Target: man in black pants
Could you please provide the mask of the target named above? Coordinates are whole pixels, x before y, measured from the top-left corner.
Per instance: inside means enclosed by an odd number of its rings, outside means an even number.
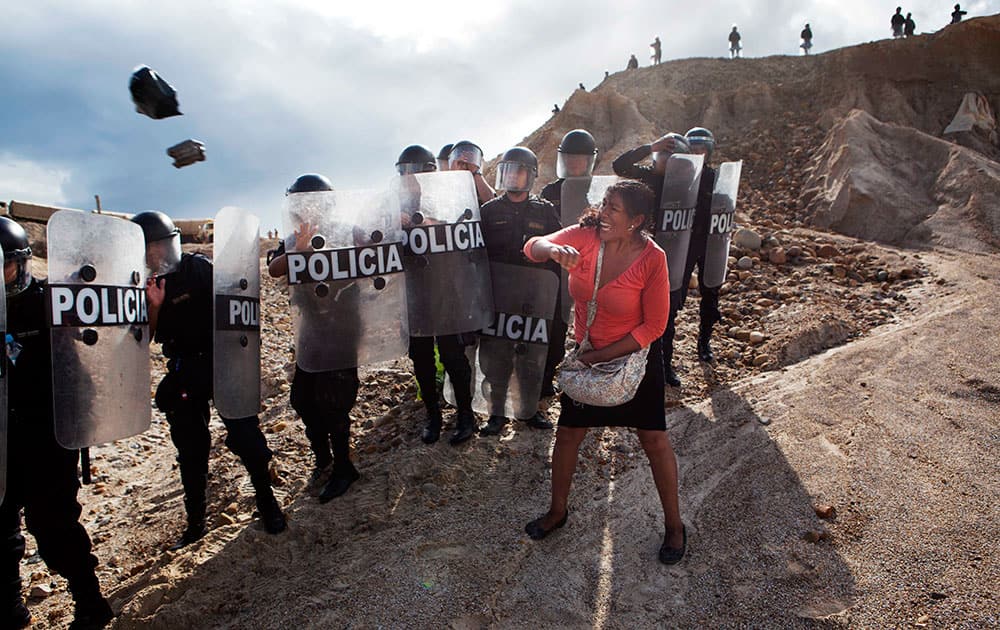
[[[565,134],[558,147],[557,156],[556,180],[547,184],[541,191],[540,196],[554,206],[557,217],[561,216],[562,185],[566,177],[592,177],[597,154],[596,139],[584,129],[576,129]],[[553,319],[553,328],[548,350],[541,395],[546,397],[555,395],[554,379],[556,369],[565,356],[565,341],[569,326],[560,316]],[[557,297],[556,312],[562,313],[563,292],[562,287]],[[560,272],[561,283],[563,278]]]
[[[546,235],[561,229],[558,212],[552,204],[530,193],[537,171],[537,159],[533,152],[523,147],[514,147],[503,154],[498,170],[498,188],[502,176],[500,167],[507,163],[520,167],[526,176],[524,181],[515,187],[507,186],[502,195],[483,205],[481,210],[483,233],[490,261],[519,265],[533,266],[538,264],[528,260],[523,253],[524,244],[532,237]],[[508,418],[498,415],[491,415],[479,432],[484,435],[499,435],[506,423]],[[538,411],[525,421],[531,428],[550,429],[554,426]],[[552,345],[564,345],[566,330],[563,324],[561,338],[553,331],[549,347],[551,352]],[[557,263],[551,262],[540,265],[551,270],[558,277],[560,269]],[[551,378],[547,366],[543,386],[552,389]],[[562,322],[558,304],[555,309],[553,321]],[[504,365],[498,372],[506,370]]]
[[[308,373],[296,363],[290,396],[291,405],[302,419],[315,459],[315,466],[309,481],[310,488],[322,486],[318,501],[325,503],[344,494],[361,475],[350,460],[350,444],[351,412],[356,402],[360,382],[357,367]],[[274,278],[286,276],[288,272],[286,250],[297,251],[296,243],[309,241],[315,233],[315,226],[303,225],[276,249],[268,253],[268,272]],[[314,174],[303,174],[285,192],[289,195],[334,190],[331,183],[325,176]]]
[[[0,539],[3,545],[3,576],[0,580],[0,628],[25,628],[31,623],[31,616],[21,597],[20,561],[25,551],[25,543],[20,527],[22,507],[28,531],[36,538],[39,554],[50,569],[65,578],[75,603],[74,619],[69,627],[74,630],[103,628],[113,617],[113,612],[101,592],[95,570],[98,560],[91,552],[91,540],[79,520],[81,507],[77,500],[79,451],[62,448],[55,439],[52,403],[52,367],[49,331],[47,325],[44,282],[35,281],[30,274],[31,251],[26,233],[16,222],[3,216],[0,220],[0,244],[3,248],[7,314],[7,336],[4,366],[9,382],[6,491],[0,509]]]
[[[161,343],[169,372],[160,382],[155,397],[156,407],[165,414],[170,427],[171,437],[178,452],[177,458],[185,497],[187,527],[174,548],[180,548],[201,538],[206,530],[208,460],[211,446],[209,401],[213,393],[213,307],[214,293],[211,262],[201,255],[181,254],[179,231],[168,216],[159,212],[151,211],[137,214],[131,219],[142,228],[146,242],[147,265],[151,274],[146,286],[150,333],[155,341]],[[221,418],[227,429],[226,446],[243,461],[256,493],[256,504],[266,531],[274,535],[286,530],[285,518],[273,494],[268,464],[272,454],[260,429],[257,415],[245,418]]]
[[[693,226],[681,286],[671,287],[669,320],[663,337],[665,383],[678,388],[682,383],[672,367],[673,341],[677,314],[686,301],[689,282],[695,266],[698,265],[698,285],[701,298],[699,308],[700,323],[697,347],[699,360],[711,363],[714,357],[710,342],[713,325],[722,319],[719,310],[719,288],[706,287],[703,280],[703,274],[708,233],[711,219],[711,203],[717,173],[709,164],[715,145],[714,137],[711,131],[699,126],[687,131],[686,137],[692,153],[705,155],[705,160],[701,176]]]
[[[426,444],[436,443],[439,439],[443,421],[440,406],[434,350],[436,342],[441,361],[453,384],[457,409],[455,430],[449,440],[450,445],[458,445],[471,438],[475,430],[475,417],[472,407],[472,370],[465,352],[466,339],[474,343],[475,330],[463,333],[448,335],[410,337],[408,354],[413,363],[415,377],[418,383],[427,414],[427,422],[422,434],[422,441]],[[396,163],[397,173],[403,178],[414,174],[437,171],[435,157],[427,148],[420,145],[411,145],[403,150]],[[421,202],[419,189],[408,190],[404,184],[400,203],[405,225],[409,224],[409,217],[420,210]],[[403,264],[413,264],[411,259]]]

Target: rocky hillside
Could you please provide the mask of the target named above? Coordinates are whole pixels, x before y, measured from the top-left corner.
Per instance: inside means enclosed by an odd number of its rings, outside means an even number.
[[[576,90],[560,112],[522,142],[540,156],[540,183],[554,179],[556,148],[565,131],[584,127],[595,135],[599,149],[598,173],[610,173],[611,161],[622,152],[666,133],[701,125],[714,129],[719,142],[718,159],[744,159],[741,208],[749,221],[767,217],[792,225],[803,222],[889,243],[937,241],[937,233],[951,246],[962,244],[975,250],[996,245],[997,224],[976,207],[996,207],[997,169],[983,161],[1000,156],[993,117],[993,132],[949,134],[948,139],[971,147],[970,153],[931,140],[942,137],[968,92],[978,94],[995,113],[1000,107],[1000,15],[969,20],[934,33],[903,40],[882,40],[807,57],[776,56],[753,59],[685,59],[612,75],[591,92]],[[908,218],[889,228],[896,212],[876,218],[877,226],[858,227],[850,216],[863,216],[896,202],[913,208],[916,197],[945,212],[939,220],[925,216]],[[873,182],[904,194],[871,195]],[[978,224],[973,229],[959,225],[967,214]]]

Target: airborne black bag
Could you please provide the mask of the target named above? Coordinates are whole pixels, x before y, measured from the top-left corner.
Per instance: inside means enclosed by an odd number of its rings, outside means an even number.
[[[149,67],[141,66],[134,71],[131,77],[129,88],[136,107],[136,111],[156,120],[183,114],[178,110],[179,106],[174,88]]]

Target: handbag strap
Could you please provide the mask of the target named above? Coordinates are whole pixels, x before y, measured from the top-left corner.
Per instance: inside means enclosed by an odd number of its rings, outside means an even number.
[[[587,316],[584,340],[589,342],[589,331],[596,317],[597,307],[597,298],[599,287],[599,283],[605,248],[605,243],[602,241],[600,245],[596,266],[594,281],[594,288],[591,300],[587,304]]]

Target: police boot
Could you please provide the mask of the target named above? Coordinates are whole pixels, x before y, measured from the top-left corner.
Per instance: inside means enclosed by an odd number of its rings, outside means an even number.
[[[433,406],[427,405],[427,423],[422,432],[421,438],[424,444],[431,444],[437,442],[440,436],[442,424],[442,417],[440,407],[436,405]]]
[[[331,478],[319,496],[319,503],[325,503],[344,494],[354,482],[360,478],[360,474],[350,461],[343,462],[338,460]]]
[[[114,614],[107,600],[97,590],[83,595],[74,592],[73,596],[75,601],[74,618],[69,626],[70,630],[97,630],[104,627],[114,618]]]
[[[706,362],[712,362],[714,359],[714,354],[710,344],[710,340],[712,329],[711,325],[706,326],[702,325],[700,329],[697,346],[699,360]]]
[[[545,430],[551,430],[554,426],[545,416],[541,411],[536,411],[536,413],[530,418],[523,421],[531,428]]]
[[[207,471],[182,464],[180,468],[182,485],[184,492],[184,501],[187,518],[187,527],[182,536],[170,549],[175,551],[202,538],[206,532],[206,520],[207,500],[206,496],[207,480]]]
[[[30,612],[19,595],[11,607],[5,611],[0,619],[0,627],[16,630],[27,627],[31,624],[32,617]]]
[[[486,424],[479,429],[479,434],[488,436],[499,435],[502,431],[508,420],[506,417],[497,415],[491,415],[488,419]]]
[[[664,343],[663,350],[663,358],[664,380],[666,385],[674,387],[681,387],[681,381],[675,372],[672,365],[673,345],[672,341],[669,343]]]
[[[275,497],[271,486],[269,470],[251,476],[251,480],[255,490],[255,500],[260,517],[266,532],[270,534],[277,534],[283,532],[288,527],[280,506]]]
[[[454,446],[462,443],[471,438],[475,431],[475,416],[471,409],[460,409],[456,415],[456,427],[454,432],[450,438],[449,443]]]

